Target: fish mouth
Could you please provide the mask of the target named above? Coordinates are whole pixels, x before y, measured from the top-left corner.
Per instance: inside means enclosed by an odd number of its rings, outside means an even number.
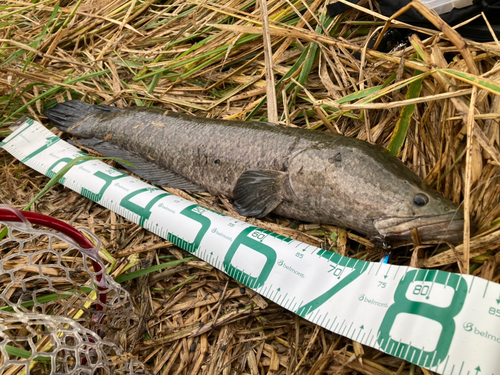
[[[447,242],[452,243],[457,243],[461,242],[463,238],[464,220],[463,210],[447,214],[430,216],[408,217],[394,217],[386,219],[378,219],[374,220],[374,225],[381,237],[392,242],[412,243],[411,230],[417,228],[420,240],[422,244],[431,244]]]

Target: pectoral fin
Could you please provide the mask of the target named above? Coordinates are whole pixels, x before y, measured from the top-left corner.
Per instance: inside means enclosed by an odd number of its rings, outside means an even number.
[[[287,177],[286,173],[272,170],[248,170],[241,174],[237,181],[233,191],[234,201],[234,205],[238,213],[243,216],[248,216],[263,217],[276,208],[283,201],[283,188]]]
[[[77,140],[78,144],[92,149],[106,156],[120,158],[134,165],[133,167],[125,164],[120,164],[137,175],[154,184],[161,186],[166,186],[194,192],[199,192],[206,191],[204,188],[190,181],[181,175],[165,169],[158,165],[154,164],[143,158],[135,154],[110,143],[94,138]],[[68,141],[73,144],[76,142]]]

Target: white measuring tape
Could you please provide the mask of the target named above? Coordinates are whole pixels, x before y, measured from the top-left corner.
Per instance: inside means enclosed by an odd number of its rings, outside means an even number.
[[[423,270],[347,258],[259,228],[192,203],[130,176],[99,161],[87,161],[76,165],[59,181],[64,185],[182,248],[209,263],[269,299],[304,318],[329,330],[436,372],[453,375],[481,375],[500,374],[500,285],[471,275],[461,275],[435,270]],[[50,177],[71,160],[86,154],[63,141],[34,120],[28,119],[0,145],[7,151],[28,166]]]

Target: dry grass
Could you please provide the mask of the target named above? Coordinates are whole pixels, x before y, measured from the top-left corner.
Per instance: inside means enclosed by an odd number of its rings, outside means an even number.
[[[411,37],[411,46],[387,54],[367,49],[368,38],[381,30],[387,18],[377,14],[376,2],[362,2],[370,10],[357,8],[331,20],[324,12],[324,0],[268,0],[268,21],[262,22],[260,7],[264,2],[252,0],[191,1],[115,0],[41,1],[35,4],[16,0],[0,0],[0,131],[6,135],[9,125],[23,114],[47,124],[42,112],[45,106],[68,99],[120,106],[145,105],[192,113],[196,116],[261,120],[275,119],[287,125],[340,133],[389,147],[404,163],[452,201],[463,204],[468,217],[478,225],[479,232],[455,248],[402,249],[394,253],[390,262],[473,274],[498,283],[500,255],[500,129],[500,43],[467,43],[437,17],[420,9],[442,32],[426,30],[427,38]],[[324,330],[261,298],[202,261],[191,261],[124,284],[136,301],[141,323],[128,335],[130,350],[157,374],[278,374],[361,373],[369,375],[427,373],[420,368]],[[59,186],[36,203],[31,209],[92,230],[102,239],[105,247],[114,258],[113,275],[119,275],[128,265],[138,269],[161,263],[166,259],[187,257],[184,252],[126,220],[84,198]],[[338,228],[305,223],[294,229],[287,220],[268,218],[255,224],[324,248],[335,245],[347,256],[377,261],[383,250],[373,248],[368,240]],[[42,189],[47,180],[2,151],[1,201],[22,208]],[[204,195],[176,194],[236,216],[227,200]],[[407,123],[401,113],[409,112],[412,120]],[[271,67],[276,84],[269,84]]]

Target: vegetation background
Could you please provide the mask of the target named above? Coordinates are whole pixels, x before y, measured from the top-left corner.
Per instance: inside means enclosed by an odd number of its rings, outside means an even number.
[[[421,31],[405,45],[395,45],[389,53],[368,49],[368,41],[380,35],[388,18],[380,14],[377,1],[366,1],[333,18],[326,13],[324,0],[208,0],[44,0],[38,1],[0,0],[0,135],[9,135],[9,126],[24,114],[50,127],[42,110],[64,100],[80,99],[90,103],[124,106],[153,106],[210,118],[271,121],[316,131],[335,132],[384,146],[446,197],[464,206],[466,216],[480,228],[472,237],[465,230],[464,243],[457,246],[421,247],[418,243],[392,252],[390,263],[473,274],[497,283],[500,279],[500,129],[500,44],[495,36],[490,43],[465,42],[459,34],[416,2],[414,6],[440,30],[419,29],[393,20],[391,25]],[[191,260],[161,271],[149,272],[151,267],[173,259],[187,258],[186,252],[58,184],[29,209],[64,220],[72,225],[87,227],[100,237],[109,256],[106,264],[114,277],[132,270],[143,270],[142,277],[123,283],[134,299],[140,322],[124,333],[121,345],[159,374],[314,374],[360,373],[371,375],[429,373],[426,370],[324,330],[263,299],[204,262]],[[358,259],[378,262],[385,253],[365,238],[340,228],[309,223],[298,223],[274,216],[261,220],[249,219],[255,225]],[[0,201],[22,209],[45,186],[48,180],[1,151]],[[182,197],[239,218],[226,199],[168,189]],[[212,327],[199,334],[200,324]]]

